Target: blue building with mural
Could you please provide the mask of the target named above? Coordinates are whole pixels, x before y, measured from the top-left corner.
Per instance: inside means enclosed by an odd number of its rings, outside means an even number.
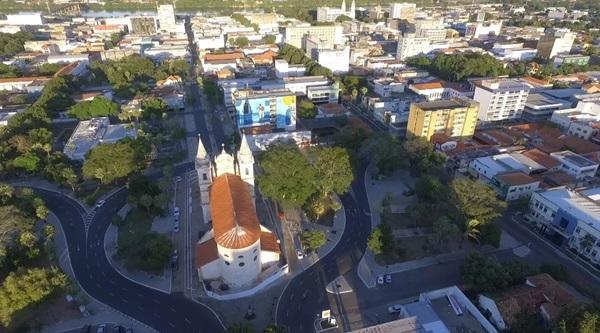
[[[240,129],[252,127],[267,126],[273,129],[293,131],[296,126],[296,97],[294,93],[287,89],[263,90],[242,89],[235,92],[233,96],[233,102],[235,110],[235,117],[237,125]]]

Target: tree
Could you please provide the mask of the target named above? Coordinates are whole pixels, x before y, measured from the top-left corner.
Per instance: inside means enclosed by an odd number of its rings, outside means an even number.
[[[419,199],[430,202],[436,202],[442,198],[445,191],[444,187],[441,183],[436,177],[427,174],[418,178],[415,184],[415,192],[419,198]]]
[[[298,104],[297,113],[298,117],[305,119],[312,119],[316,117],[317,113],[317,109],[315,105],[311,101],[304,99],[300,99],[299,103]]]
[[[0,287],[0,320],[4,326],[9,326],[13,316],[16,312],[41,301],[46,298],[58,289],[66,287],[68,282],[67,277],[55,267],[47,268],[36,268],[28,269],[23,272],[10,272]]]
[[[460,243],[460,247],[462,248],[463,241],[466,239],[472,240],[479,244],[480,240],[480,235],[482,226],[481,222],[475,219],[469,220],[464,220],[464,222],[461,226],[463,236]]]
[[[482,224],[487,224],[497,217],[501,216],[502,212],[506,207],[506,203],[498,199],[494,191],[482,182],[474,181],[464,178],[456,178],[450,184],[450,192],[451,202],[455,205],[460,219],[467,221],[472,220],[476,220]]]
[[[21,233],[32,231],[36,220],[24,212],[24,211],[13,205],[6,205],[4,206],[0,206],[0,262],[7,253],[9,248],[13,246],[20,237]]]
[[[303,245],[307,252],[315,251],[315,252],[327,242],[327,239],[324,231],[320,230],[316,230],[312,231],[306,231],[301,233],[300,236]]]
[[[239,47],[246,47],[249,45],[249,41],[247,37],[242,37],[244,36],[236,38],[234,44]]]
[[[29,173],[33,173],[39,170],[41,161],[39,157],[32,153],[27,153],[24,155],[19,156],[14,159],[13,164],[15,167],[23,169]]]
[[[345,193],[349,188],[354,178],[349,156],[347,152],[344,148],[336,147],[320,147],[318,148],[313,148],[310,152],[313,167],[316,171],[316,183],[323,196],[327,196],[333,192],[340,194]]]
[[[437,251],[442,251],[447,248],[449,240],[460,233],[458,227],[447,217],[442,217],[434,222],[432,228],[433,233],[430,236],[429,240],[433,245]]]
[[[265,44],[275,44],[276,42],[276,36],[274,35],[272,35],[268,34],[270,35],[266,35],[262,38],[262,42]]]
[[[68,112],[69,116],[74,117],[80,120],[85,120],[97,117],[114,116],[119,115],[119,105],[104,97],[96,97],[90,101],[84,101],[76,104],[71,107]]]
[[[228,327],[226,333],[254,333],[255,331],[252,325],[248,324],[238,323],[236,323]]]
[[[121,141],[114,144],[103,144],[96,147],[90,151],[84,162],[82,170],[85,177],[98,179],[103,184],[109,184],[119,179],[124,178],[141,168],[141,162],[138,153],[130,142]]]
[[[33,205],[35,209],[35,215],[38,219],[45,220],[47,218],[49,211],[44,202],[41,198],[34,198],[33,201]]]
[[[169,110],[169,106],[163,99],[156,97],[149,97],[144,99],[141,104],[144,118],[151,119],[155,120],[163,117],[165,113]]]
[[[418,175],[429,172],[434,169],[442,166],[445,160],[443,156],[435,151],[433,145],[424,138],[418,137],[413,137],[404,142],[402,146],[408,157],[411,173]]]
[[[378,175],[388,176],[400,168],[404,167],[405,160],[402,148],[398,140],[387,133],[379,133],[369,137],[364,143],[360,153],[364,156],[366,155],[373,164],[375,168],[374,173]]]
[[[49,76],[53,75],[61,69],[61,65],[53,63],[44,63],[39,67],[38,72],[39,74],[45,76]]]
[[[166,236],[152,232],[145,235],[139,243],[139,249],[136,255],[139,260],[138,268],[147,271],[159,271],[163,269],[170,259],[173,251],[172,243]]]
[[[306,203],[308,199],[316,190],[316,170],[307,162],[305,158],[296,147],[279,145],[271,148],[263,153],[260,159],[260,164],[264,171],[264,173],[258,177],[258,184],[262,194],[277,201],[286,207],[299,207]]]
[[[562,333],[598,333],[600,330],[600,311],[597,305],[584,305],[580,306],[572,306],[563,311],[556,325],[557,332]]]
[[[354,88],[354,89],[351,90],[351,95],[353,100],[356,101],[358,96],[358,90]]]
[[[339,22],[350,21],[354,20],[352,18],[346,15],[342,15],[338,16],[335,20],[335,22]]]
[[[509,275],[504,268],[495,257],[489,256],[485,256],[478,252],[473,252],[465,259],[465,263],[461,268],[461,273],[463,282],[470,285],[475,290],[480,292],[500,290],[506,288],[510,279]]]
[[[382,253],[383,253],[383,236],[382,232],[380,228],[376,227],[372,231],[367,240],[367,246],[374,254],[378,255]]]

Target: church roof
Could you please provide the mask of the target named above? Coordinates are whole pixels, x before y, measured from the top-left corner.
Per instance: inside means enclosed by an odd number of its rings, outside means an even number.
[[[261,232],[260,226],[249,191],[246,184],[239,176],[227,173],[214,179],[210,191],[210,209],[212,216],[214,235],[217,244],[223,247],[231,249],[238,249],[247,247],[260,240]]]
[[[195,258],[196,264],[196,268],[200,268],[205,265],[213,261],[218,259],[218,252],[216,244],[214,238],[210,238],[204,242],[196,244],[196,254]]]

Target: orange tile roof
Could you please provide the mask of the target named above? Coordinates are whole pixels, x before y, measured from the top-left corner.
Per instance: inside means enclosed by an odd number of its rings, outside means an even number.
[[[523,155],[543,166],[547,169],[551,169],[559,166],[561,163],[557,160],[545,153],[539,150],[534,148],[534,149],[529,150],[522,153],[522,155]]]
[[[543,85],[541,86],[551,85],[550,82],[549,82],[545,80],[539,79],[529,76],[521,78],[524,80],[537,85]]]
[[[277,238],[274,233],[262,231],[260,236],[261,250],[280,253],[280,249],[279,245],[277,241]]]
[[[510,185],[515,186],[529,184],[536,182],[537,180],[526,174],[517,170],[516,172],[510,172],[496,175],[495,177],[502,182]]]
[[[218,251],[214,238],[210,238],[210,239],[202,243],[196,243],[195,260],[196,268],[200,268],[205,265],[219,258]]]
[[[261,232],[259,221],[246,183],[237,175],[227,173],[214,179],[213,183],[210,190],[210,208],[212,216],[214,235],[216,242],[221,246],[230,249],[238,249],[245,248],[260,240]]]
[[[210,61],[229,60],[233,60],[240,59],[244,58],[244,57],[243,53],[239,52],[232,52],[234,53],[213,54],[206,54],[204,57],[205,61]]]
[[[36,77],[25,77],[5,78],[0,78],[0,83],[25,82],[29,81],[42,80],[48,80],[52,79],[49,77],[43,76],[40,76]]]
[[[79,64],[81,62],[77,61],[76,62],[70,63],[64,66],[57,71],[54,75],[55,77],[62,76],[70,75],[73,71]]]
[[[444,88],[443,83],[438,81],[433,81],[435,82],[430,82],[414,84],[413,83],[412,87],[418,90],[438,89]]]

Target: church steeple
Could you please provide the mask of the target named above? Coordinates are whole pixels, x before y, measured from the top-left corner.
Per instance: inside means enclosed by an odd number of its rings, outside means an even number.
[[[352,0],[351,6],[350,9],[349,14],[348,16],[352,18],[355,18],[356,7],[355,0]]]
[[[346,4],[345,0],[343,0],[341,5],[341,9],[344,13],[346,10]]]
[[[245,134],[243,134],[242,137],[239,150],[237,153],[237,160],[238,174],[247,185],[251,194],[254,200],[254,183],[255,179],[254,174],[254,157],[249,145],[248,140]]]

